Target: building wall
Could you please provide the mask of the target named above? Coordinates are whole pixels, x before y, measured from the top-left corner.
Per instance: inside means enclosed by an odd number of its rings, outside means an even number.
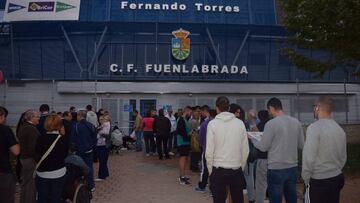
[[[144,100],[149,99],[156,100],[156,109],[163,108],[170,105],[174,110],[185,107],[187,105],[207,105],[214,107],[216,98],[221,95],[229,97],[231,102],[240,104],[246,110],[253,109],[257,110],[266,109],[266,103],[269,98],[273,97],[277,97],[282,100],[285,112],[300,119],[303,123],[309,123],[313,121],[312,104],[318,95],[332,95],[335,100],[335,106],[334,119],[342,123],[346,123],[346,102],[343,92],[344,87],[343,84],[329,84],[303,83],[299,84],[299,98],[297,95],[297,85],[292,83],[282,84],[248,83],[163,83],[155,82],[149,83],[145,82],[141,83],[125,82],[61,82],[44,81],[40,82],[21,82],[2,84],[0,87],[0,104],[6,106],[10,112],[8,119],[9,124],[15,125],[21,113],[29,109],[38,109],[41,104],[46,103],[51,106],[51,110],[60,111],[66,111],[71,105],[83,110],[87,104],[93,104],[97,109],[102,108],[109,110],[115,122],[122,126],[128,126],[130,118],[129,112],[125,112],[124,106],[129,104],[131,99],[136,99],[136,108],[140,110],[140,100]],[[348,122],[352,123],[356,123],[360,121],[360,85],[356,84],[347,84],[348,114]]]

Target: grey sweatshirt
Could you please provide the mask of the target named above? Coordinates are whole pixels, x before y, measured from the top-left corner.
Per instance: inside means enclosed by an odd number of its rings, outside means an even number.
[[[306,184],[309,182],[310,178],[319,179],[324,179],[334,177],[340,174],[342,169],[343,168],[347,158],[346,149],[346,135],[344,131],[334,120],[330,119],[320,119],[308,127],[306,135],[306,140],[303,151],[302,170],[302,176]]]
[[[252,138],[253,143],[255,147],[262,151],[268,151],[268,169],[285,169],[289,168],[296,167],[298,163],[298,148],[301,149],[304,144],[304,136],[302,127],[300,122],[296,119],[292,117],[285,115],[281,115],[283,116],[278,116],[268,122],[265,126],[262,138],[260,142]]]

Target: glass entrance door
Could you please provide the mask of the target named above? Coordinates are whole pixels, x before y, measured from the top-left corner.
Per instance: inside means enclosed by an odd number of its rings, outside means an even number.
[[[156,100],[152,99],[141,99],[140,102],[140,113],[142,117],[144,117],[147,111],[156,109]]]

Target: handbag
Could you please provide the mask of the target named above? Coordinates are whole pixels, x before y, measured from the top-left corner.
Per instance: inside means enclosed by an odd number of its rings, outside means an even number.
[[[41,164],[46,158],[48,156],[55,146],[58,140],[60,139],[61,135],[59,134],[55,141],[54,141],[45,153],[41,158],[39,162],[37,164],[33,173],[33,178],[37,177],[36,176],[36,171]]]
[[[130,137],[134,140],[136,140],[136,135],[135,130],[131,132],[133,133],[130,134]]]
[[[193,130],[190,135],[190,148],[191,150],[189,151],[194,152],[200,152],[200,146],[198,138],[198,133],[194,130]]]

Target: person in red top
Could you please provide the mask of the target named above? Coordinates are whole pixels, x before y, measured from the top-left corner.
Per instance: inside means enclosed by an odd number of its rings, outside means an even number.
[[[144,138],[145,142],[146,156],[150,156],[150,150],[152,154],[155,154],[155,144],[153,130],[153,126],[154,118],[152,117],[151,110],[149,110],[146,114],[145,118],[143,118],[142,125]]]

